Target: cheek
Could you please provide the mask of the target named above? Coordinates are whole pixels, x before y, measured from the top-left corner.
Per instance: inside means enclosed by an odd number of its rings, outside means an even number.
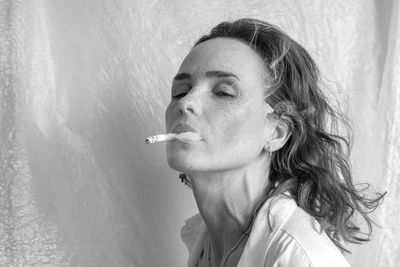
[[[263,140],[262,136],[263,132],[262,121],[259,116],[249,109],[238,109],[230,111],[230,115],[220,121],[220,128],[215,132],[219,134],[214,141],[216,142],[210,149],[207,161],[215,165],[215,168],[234,168],[245,165],[258,157],[262,150],[263,146]]]
[[[165,123],[167,131],[169,126],[170,127],[173,122],[173,108],[174,104],[172,103],[170,103],[167,108],[165,112]]]
[[[251,144],[257,140],[253,140],[262,137],[263,129],[263,121],[261,112],[255,108],[243,105],[239,105],[232,109],[233,110],[226,111],[229,115],[224,118],[221,122],[221,129],[223,129],[222,135],[224,136],[224,143],[234,146]]]

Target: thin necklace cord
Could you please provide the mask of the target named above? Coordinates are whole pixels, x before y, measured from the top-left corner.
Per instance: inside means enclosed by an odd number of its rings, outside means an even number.
[[[237,249],[244,239],[249,233],[250,232],[252,227],[252,222],[243,234],[242,234],[240,239],[239,240],[235,245],[229,252],[227,256],[225,258],[222,265],[219,266],[224,267],[225,267],[226,264],[232,253]],[[212,266],[211,259],[211,239],[210,237],[210,242],[208,256],[208,261],[210,266]]]

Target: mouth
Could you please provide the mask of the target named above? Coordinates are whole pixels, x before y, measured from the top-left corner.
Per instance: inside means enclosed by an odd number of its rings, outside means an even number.
[[[175,139],[171,141],[179,141],[185,143],[196,143],[202,140],[202,138],[199,132],[195,129],[189,125],[184,123],[179,123],[173,128],[172,133],[178,134],[173,138]]]
[[[179,124],[171,131],[174,133],[190,132],[194,132],[197,133],[197,131],[193,128],[190,126],[186,124]]]

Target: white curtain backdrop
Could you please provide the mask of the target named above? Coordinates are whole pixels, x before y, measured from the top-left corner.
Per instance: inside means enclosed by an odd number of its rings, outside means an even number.
[[[170,99],[170,82],[181,62],[197,38],[221,21],[247,17],[263,19],[279,26],[308,49],[318,64],[324,77],[330,81],[332,91],[328,93],[341,99],[353,122],[355,137],[352,161],[356,182],[370,182],[376,191],[389,191],[383,205],[372,215],[377,224],[370,243],[360,246],[350,246],[354,253],[347,256],[353,267],[400,266],[400,17],[399,0],[302,0],[224,0],[216,1],[182,0],[169,1],[157,0],[0,0],[0,248],[0,266],[185,266],[188,255],[186,248],[180,238],[180,229],[185,219],[198,212],[191,191],[181,184],[177,173],[167,166],[164,144],[146,145],[143,140],[146,136],[165,132],[164,111]]]

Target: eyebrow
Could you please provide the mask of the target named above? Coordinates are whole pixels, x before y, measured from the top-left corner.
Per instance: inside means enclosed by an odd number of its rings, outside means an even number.
[[[212,78],[213,77],[218,78],[233,77],[237,79],[238,80],[240,80],[240,78],[236,75],[232,73],[223,71],[213,70],[214,71],[210,71],[206,72],[205,76],[208,78]],[[191,78],[191,74],[187,73],[180,73],[176,75],[173,80],[182,80],[189,79]]]

